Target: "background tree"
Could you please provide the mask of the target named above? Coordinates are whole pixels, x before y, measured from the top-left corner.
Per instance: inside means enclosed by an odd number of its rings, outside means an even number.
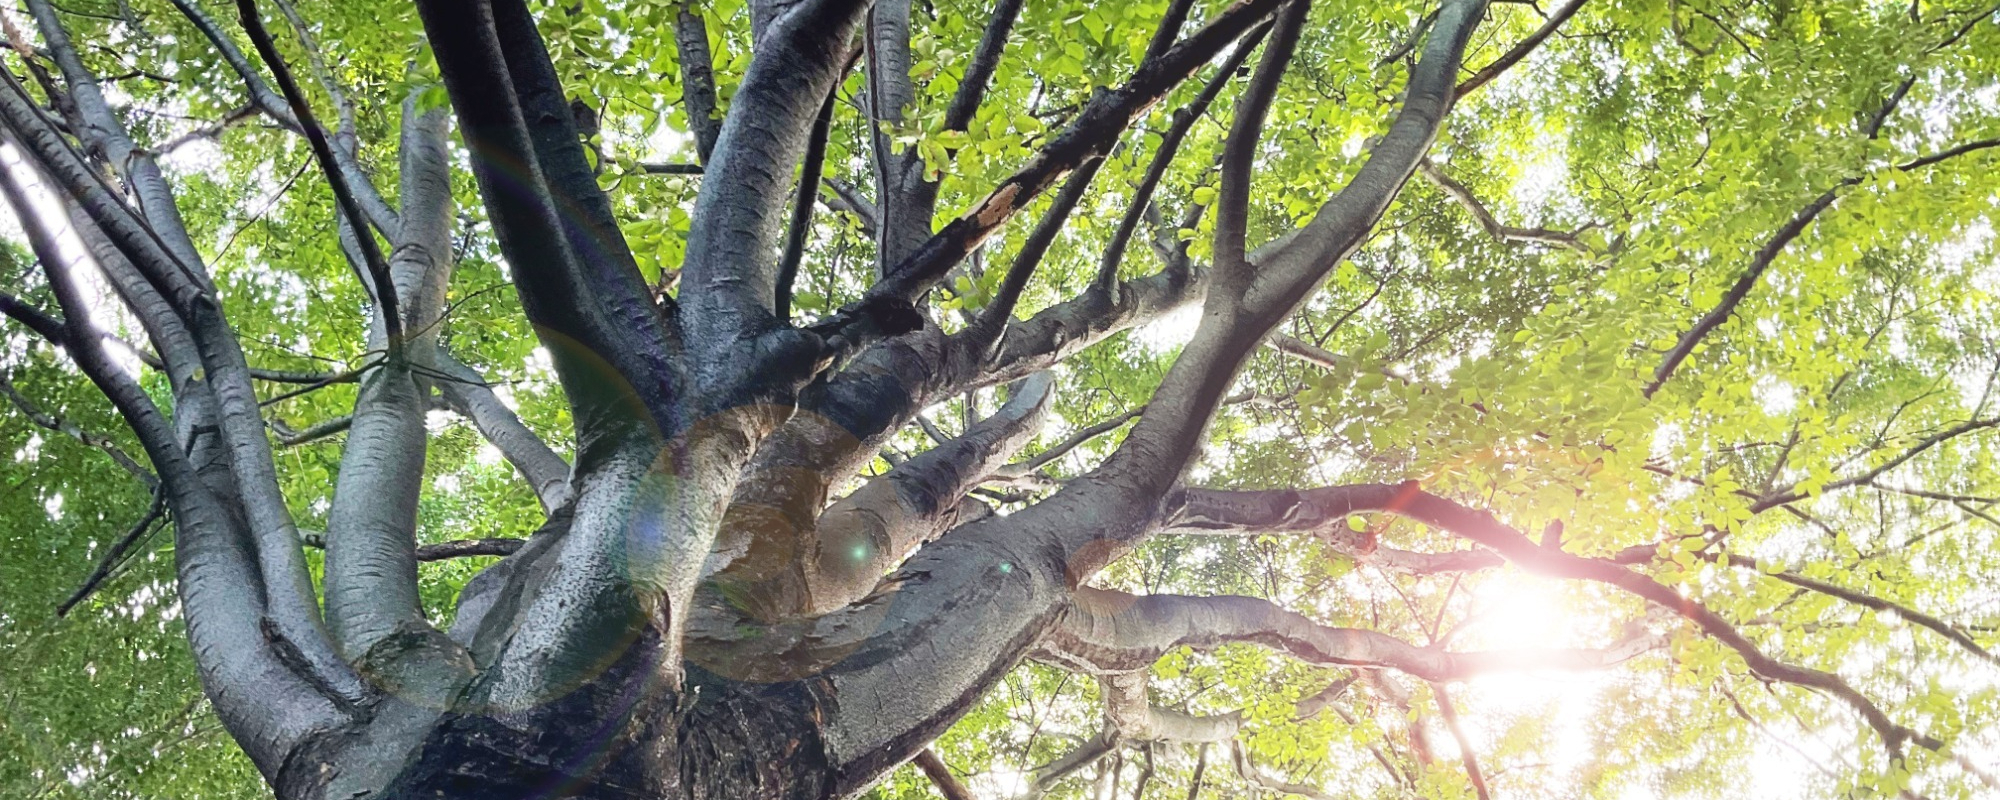
[[[1045,2],[367,2],[29,1],[0,11],[11,51],[0,97],[0,185],[20,228],[5,257],[0,571],[0,783],[24,796],[917,796],[1195,797],[1215,791],[1332,796],[1973,796],[2000,788],[1996,561],[1995,154],[2000,152],[2000,9],[1976,3],[1572,3]]]

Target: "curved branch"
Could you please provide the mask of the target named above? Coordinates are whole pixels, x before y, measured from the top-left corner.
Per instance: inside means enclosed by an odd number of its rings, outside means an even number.
[[[165,489],[156,487],[148,510],[135,522],[108,548],[96,567],[80,586],[56,608],[56,616],[64,617],[81,602],[95,592],[117,567],[125,562],[127,553],[141,540],[151,535],[156,529],[154,524],[165,516]]]
[[[1086,587],[1076,590],[1072,613],[1041,643],[1040,655],[1056,662],[1099,673],[1141,671],[1178,646],[1206,652],[1233,642],[1260,645],[1313,665],[1390,668],[1433,682],[1459,681],[1487,673],[1542,670],[1577,671],[1610,668],[1664,644],[1664,638],[1648,634],[1635,635],[1604,649],[1539,649],[1457,652],[1415,645],[1372,630],[1325,626],[1261,598],[1232,596],[1139,595]]]
[[[1817,217],[1836,202],[1844,190],[1862,183],[1866,175],[1853,175],[1839,181],[1795,212],[1753,255],[1747,267],[1716,305],[1700,318],[1665,355],[1652,380],[1644,389],[1644,395],[1650,398],[1667,382],[1703,339],[1727,321],[1755,287],[1776,258],[1815,221]],[[1907,172],[1927,168],[1956,157],[2000,146],[2000,137],[1971,142],[1896,165],[1894,169]],[[1878,139],[1883,124],[1914,82],[1913,78],[1905,81],[1862,129],[1868,139]]]
[[[416,561],[429,562],[471,557],[505,557],[518,552],[529,540],[523,538],[492,537],[488,538],[451,540],[421,545],[415,548]],[[326,549],[328,535],[324,533],[301,531],[301,542],[304,546],[319,549]]]
[[[1935,632],[1977,657],[1995,665],[2000,665],[2000,657],[1983,647],[1967,633],[1938,618],[1905,605],[1788,571],[1764,572],[1771,578],[1873,610],[1892,612],[1899,618]],[[1717,553],[1704,551],[1695,555],[1712,563],[1726,563],[1730,566],[1745,569],[1760,569],[1756,559],[1732,555],[1725,559]]]
[[[1750,507],[1753,512],[1760,512],[1804,499],[1812,494],[1871,484],[1885,474],[1937,445],[1963,435],[2000,427],[2000,416],[1972,419],[1946,428],[1922,439],[1910,447],[1872,468],[1858,474],[1828,482],[1812,493],[1799,490],[1795,484],[1761,497],[1755,497]]]
[[[0,293],[0,313],[18,322],[45,340],[58,346],[67,345],[68,337],[64,321],[11,294]]]
[[[1489,515],[1423,491],[1413,482],[1397,485],[1361,484],[1296,491],[1262,492],[1216,492],[1256,502],[1268,499],[1291,503],[1287,515],[1297,519],[1331,519],[1363,512],[1389,512],[1458,535],[1495,551],[1520,568],[1538,574],[1603,583],[1622,589],[1693,622],[1701,631],[1742,657],[1752,673],[1768,679],[1819,690],[1852,707],[1874,729],[1892,755],[1900,753],[1903,744],[1913,742],[1930,750],[1942,749],[1944,742],[1894,722],[1882,709],[1836,674],[1774,660],[1719,615],[1648,576],[1630,570],[1612,560],[1586,558],[1536,544],[1525,535]]]
[[[1140,406],[1103,421],[1080,429],[1062,441],[1023,462],[1007,465],[994,472],[995,476],[1010,478],[1033,474],[1042,467],[1093,439],[1116,430],[1144,413],[1145,406]]]
[[[1480,227],[1495,239],[1508,242],[1528,242],[1562,247],[1588,254],[1592,253],[1591,249],[1580,240],[1575,232],[1553,230],[1545,227],[1523,228],[1508,226],[1499,222],[1485,205],[1463,184],[1451,178],[1428,158],[1419,163],[1419,173],[1468,211]]]
[[[1110,754],[1120,744],[1121,739],[1115,726],[1107,724],[1091,737],[1054,760],[1040,767],[1033,772],[1026,798],[1038,798],[1048,793],[1065,779]]]
[[[437,381],[438,389],[448,407],[471,421],[475,427],[527,481],[546,512],[552,513],[569,502],[572,496],[570,485],[570,465],[520,420],[517,414],[503,402],[477,372],[441,351],[437,356],[439,370],[450,379]]]
[[[916,548],[955,524],[966,522],[965,513],[983,514],[984,506],[964,507],[966,493],[1034,436],[1051,398],[1054,377],[1042,372],[1021,383],[1001,410],[967,429],[964,434],[907,460],[826,509],[808,528],[798,528],[782,522],[755,524],[739,518],[724,528],[749,536],[747,541],[722,543],[720,559],[731,562],[713,578],[752,615],[767,619],[831,612],[865,595],[879,585],[882,575]]]
[[[1147,671],[1139,670],[1098,675],[1098,682],[1104,701],[1105,715],[1120,736],[1128,740],[1214,743],[1232,740],[1241,727],[1242,713],[1237,711],[1216,715],[1198,715],[1152,706],[1147,691]]]

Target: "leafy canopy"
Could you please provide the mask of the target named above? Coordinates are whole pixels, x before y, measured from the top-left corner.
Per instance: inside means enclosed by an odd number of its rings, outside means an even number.
[[[1838,673],[1896,718],[1950,744],[1892,763],[1847,706],[1807,690],[1755,680],[1734,653],[1613,588],[1494,570],[1408,575],[1338,555],[1313,537],[1158,537],[1100,581],[1130,591],[1261,595],[1321,621],[1465,649],[1601,646],[1637,626],[1669,641],[1610,672],[1478,678],[1446,689],[1399,677],[1361,681],[1317,715],[1300,718],[1296,704],[1344,676],[1249,647],[1172,655],[1153,669],[1154,702],[1198,713],[1244,712],[1243,749],[1261,771],[1338,796],[1472,796],[1460,750],[1472,752],[1494,794],[1506,796],[1881,796],[1974,797],[1981,789],[1953,760],[2000,764],[2000,667],[1894,609],[1921,610],[1990,651],[2000,619],[2000,472],[1995,469],[2000,271],[1998,149],[1953,150],[2000,136],[2000,24],[1982,4],[1796,0],[1590,1],[1528,58],[1460,103],[1430,158],[1368,243],[1282,329],[1303,347],[1262,351],[1244,371],[1191,483],[1250,488],[1409,480],[1483,505],[1521,530],[1558,530],[1566,550],[1596,557],[1649,547],[1643,570],[1724,616],[1775,658]],[[202,706],[173,597],[170,536],[154,535],[67,619],[52,614],[148,503],[148,491],[96,444],[137,452],[114,413],[58,351],[12,326],[0,330],[0,372],[16,390],[0,427],[0,788],[16,797],[259,796],[262,785]],[[215,128],[244,102],[220,57],[166,0],[74,0],[65,19],[143,146],[162,148],[185,215],[256,366],[338,372],[363,359],[366,297],[340,254],[329,190],[301,138],[250,118]],[[913,44],[916,104],[887,134],[942,179],[941,223],[1011,172],[1096,89],[1119,82],[1144,50],[1166,2],[1028,2],[986,101],[963,131],[943,131],[943,115],[990,10],[985,3],[941,0],[922,5]],[[538,9],[564,84],[597,117],[602,176],[646,276],[663,282],[678,269],[697,177],[647,167],[694,162],[668,2],[581,0]],[[1318,4],[1267,123],[1250,214],[1253,242],[1292,228],[1352,174],[1396,105],[1428,3]],[[565,406],[515,300],[468,177],[459,170],[459,260],[442,337],[547,435],[566,430]],[[983,795],[1009,794],[1100,726],[1094,686],[1047,666],[1025,663],[935,747]],[[435,77],[410,4],[370,0],[303,7],[323,58],[355,109],[363,160],[391,188],[402,97]],[[433,411],[421,540],[525,535],[542,520],[533,493],[463,419]],[[1019,317],[1082,292],[1173,114],[1201,89],[1199,79],[1178,90],[1125,138],[1025,293]],[[1069,358],[1039,448],[1144,405],[1192,322],[1183,312]],[[1193,781],[1244,788],[1224,749],[1129,746],[1053,790],[1084,797],[1097,783],[1179,798]],[[794,304],[808,318],[856,299],[872,280],[869,228],[851,211],[820,210]],[[1158,192],[1164,238],[1206,260],[1212,215],[1183,230],[1173,223],[1216,197],[1216,160],[1237,92],[1227,90],[1192,132]],[[948,329],[991,301],[1035,214],[1033,209],[975,256],[935,298]],[[281,480],[302,527],[322,527],[340,451],[335,438],[281,450]],[[826,177],[869,191],[860,70],[838,92]],[[706,20],[723,106],[749,57],[747,13],[739,0],[694,5]],[[1544,23],[1553,6],[1496,4],[1466,63],[1487,64]],[[354,386],[340,383],[270,402],[268,417],[295,430],[348,413]],[[1355,518],[1354,527],[1399,550],[1452,551],[1459,541],[1406,522]],[[490,559],[426,564],[423,594],[435,619],[449,617],[457,588]],[[1749,290],[1654,391],[1668,353],[1753,270]],[[10,243],[0,274],[8,293],[51,305],[23,246]],[[1057,477],[1085,472],[1118,438],[1093,439],[1051,462]],[[947,433],[997,403],[988,391],[933,409]],[[1118,269],[1134,277],[1162,266],[1143,229]],[[905,768],[874,791],[884,798],[930,793],[922,773]],[[1833,198],[1789,239],[1786,227],[1825,194]],[[891,448],[909,454],[931,445],[912,427]]]

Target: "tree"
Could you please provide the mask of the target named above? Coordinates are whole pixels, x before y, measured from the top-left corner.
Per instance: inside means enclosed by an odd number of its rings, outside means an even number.
[[[4,193],[23,231],[7,269],[4,432],[27,471],[8,479],[7,702],[25,766],[0,774],[38,794],[170,786],[247,787],[231,746],[278,797],[844,797],[864,793],[1186,795],[1219,785],[1307,797],[1742,791],[1744,770],[1815,795],[1966,797],[2000,788],[1995,529],[1996,161],[2000,148],[2000,9],[1975,4],[1379,2],[1360,9],[1299,0],[1122,3],[578,2],[256,3],[25,1],[0,102]],[[147,726],[63,740],[107,699],[65,695],[112,650]],[[162,751],[201,737],[210,714],[231,740],[177,766]],[[1505,674],[1590,673],[1553,695]]]

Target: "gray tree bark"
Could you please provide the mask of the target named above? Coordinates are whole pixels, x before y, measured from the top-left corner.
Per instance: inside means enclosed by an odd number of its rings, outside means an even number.
[[[526,426],[434,334],[450,277],[452,204],[445,114],[405,105],[397,143],[403,180],[392,209],[347,145],[327,154],[324,169],[354,189],[354,211],[340,217],[360,263],[377,233],[391,245],[383,271],[360,270],[379,300],[328,524],[324,585],[308,580],[246,361],[175,204],[172,185],[114,116],[50,3],[28,0],[75,117],[60,124],[11,76],[0,76],[0,131],[57,190],[118,302],[139,319],[174,388],[169,415],[106,355],[79,277],[32,213],[21,213],[64,315],[37,323],[117,405],[145,448],[176,522],[180,591],[197,662],[218,715],[281,798],[583,797],[848,798],[922,750],[1025,657],[1100,680],[1107,734],[1064,764],[1072,770],[1124,739],[1229,742],[1238,716],[1194,717],[1148,704],[1146,670],[1169,649],[1252,642],[1308,663],[1401,671],[1437,683],[1495,669],[1609,667],[1659,643],[1638,633],[1605,649],[1461,653],[1326,625],[1254,597],[1129,596],[1088,586],[1105,567],[1156,535],[1304,534],[1391,570],[1474,571],[1503,564],[1615,586],[1669,609],[1740,652],[1760,676],[1814,687],[1850,703],[1891,746],[1940,744],[1894,721],[1837,677],[1770,660],[1719,618],[1611,559],[1586,559],[1535,545],[1497,520],[1410,486],[1239,493],[1182,486],[1209,424],[1247,358],[1367,236],[1422,160],[1464,87],[1455,83],[1484,0],[1442,0],[1394,121],[1354,178],[1300,228],[1254,248],[1246,238],[1263,120],[1308,25],[1305,0],[1241,0],[1184,33],[1192,4],[1175,2],[1128,81],[1098,93],[1018,171],[962,215],[934,230],[938,190],[918,159],[875,136],[877,281],[865,299],[809,326],[790,324],[778,253],[794,179],[827,95],[864,47],[871,123],[898,123],[911,103],[909,2],[754,0],[755,54],[719,121],[703,18],[683,9],[675,26],[702,171],[678,297],[655,301],[599,188],[526,2],[418,3],[489,220],[573,412],[573,464]],[[1019,210],[1074,170],[1036,247],[1047,248],[1099,162],[1149,108],[1215,60],[1226,65],[1178,119],[1140,195],[1150,198],[1184,134],[1264,40],[1225,143],[1213,265],[1196,265],[1163,241],[1164,271],[1117,282],[1119,259],[1145,209],[1129,214],[1089,291],[1020,320],[1010,313],[1041,251],[1016,264],[1005,305],[952,334],[914,310],[927,291]],[[1108,336],[1199,301],[1202,322],[1125,439],[1104,463],[1017,512],[999,516],[971,496],[1033,439],[1054,384],[1046,370]],[[548,523],[464,587],[451,631],[433,628],[417,600],[416,522],[432,393],[469,420],[521,473],[549,513]],[[837,499],[895,433],[940,399],[1003,384],[1009,399],[994,414]],[[281,62],[254,63],[192,0],[174,0],[241,79],[250,106],[290,130],[319,137]],[[1385,550],[1344,525],[1349,513],[1399,513],[1466,538],[1473,549],[1439,554]],[[947,128],[963,129],[981,102],[1023,3],[999,4],[947,111]],[[12,174],[0,176],[17,213],[28,206]],[[1245,777],[1283,788],[1241,758]]]

